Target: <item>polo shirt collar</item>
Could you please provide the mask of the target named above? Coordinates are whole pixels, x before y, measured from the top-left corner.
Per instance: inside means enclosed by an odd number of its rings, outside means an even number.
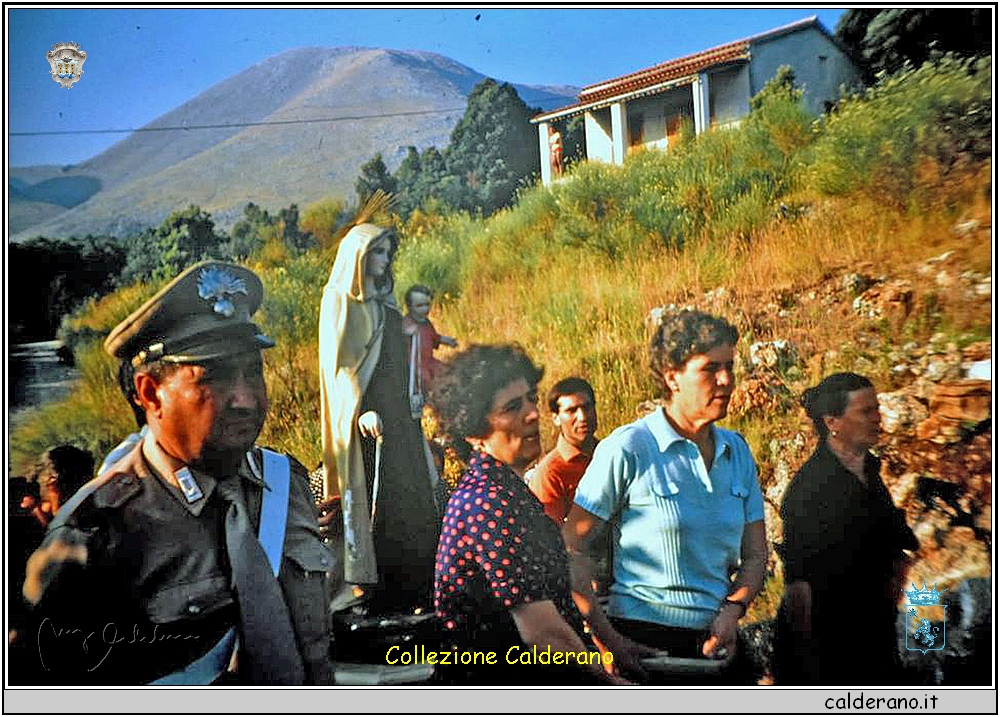
[[[555,448],[558,454],[564,461],[568,463],[580,457],[588,458],[591,457],[565,439],[561,431],[558,435]]]
[[[665,408],[660,406],[643,419],[647,428],[654,437],[661,452],[666,453],[675,442],[685,442],[689,440],[680,435],[666,417]],[[713,433],[715,441],[715,459],[727,453],[731,455],[732,448],[730,444],[730,438],[725,432],[717,430],[714,424],[710,428]]]

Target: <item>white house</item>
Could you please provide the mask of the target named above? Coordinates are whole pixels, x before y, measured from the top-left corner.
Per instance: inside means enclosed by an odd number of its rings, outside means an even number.
[[[585,117],[586,157],[620,165],[629,152],[642,147],[667,148],[686,119],[692,120],[696,134],[714,126],[733,126],[749,113],[749,101],[783,65],[790,65],[809,109],[818,115],[839,98],[841,86],[849,86],[859,81],[859,68],[840,44],[814,16],[785,26],[582,88],[577,103],[537,115],[530,121],[538,126],[541,155],[541,177],[546,185],[552,177],[549,149],[549,129],[578,114]]]

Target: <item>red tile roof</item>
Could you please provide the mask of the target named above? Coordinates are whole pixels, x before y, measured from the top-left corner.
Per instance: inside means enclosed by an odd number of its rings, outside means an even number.
[[[710,67],[729,62],[748,58],[749,42],[744,40],[730,43],[674,60],[603,82],[585,87],[580,91],[579,98],[580,102],[592,102],[627,93],[697,73]]]
[[[706,69],[731,62],[749,59],[750,47],[752,43],[813,26],[828,34],[819,23],[815,15],[763,33],[659,64],[648,68],[584,87],[578,95],[579,102],[563,108],[548,111],[532,119],[538,121],[549,116],[558,115],[613,97],[624,95],[700,72]]]

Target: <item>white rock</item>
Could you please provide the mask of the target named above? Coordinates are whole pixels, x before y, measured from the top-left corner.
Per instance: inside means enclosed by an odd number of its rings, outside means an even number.
[[[974,362],[965,372],[966,377],[972,379],[991,380],[992,376],[992,362],[990,358]]]
[[[955,225],[954,229],[955,233],[962,235],[970,233],[980,227],[980,221],[973,219]]]

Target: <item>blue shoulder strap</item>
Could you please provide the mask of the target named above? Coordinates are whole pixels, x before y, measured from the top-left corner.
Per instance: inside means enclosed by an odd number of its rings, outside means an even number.
[[[237,641],[237,631],[235,627],[229,629],[211,650],[182,669],[152,681],[149,685],[169,686],[210,685],[227,669]]]
[[[258,538],[277,578],[280,570],[287,521],[290,487],[290,462],[288,457],[266,449],[261,449],[263,457],[263,478],[265,484],[263,494]],[[230,629],[210,651],[184,668],[149,683],[151,685],[169,686],[188,685],[208,685],[214,682],[227,668],[237,641],[236,627]]]
[[[280,571],[288,511],[290,484],[290,463],[287,456],[265,449],[261,449],[263,457],[263,475],[265,483],[261,512],[258,538],[267,556],[276,578]]]

